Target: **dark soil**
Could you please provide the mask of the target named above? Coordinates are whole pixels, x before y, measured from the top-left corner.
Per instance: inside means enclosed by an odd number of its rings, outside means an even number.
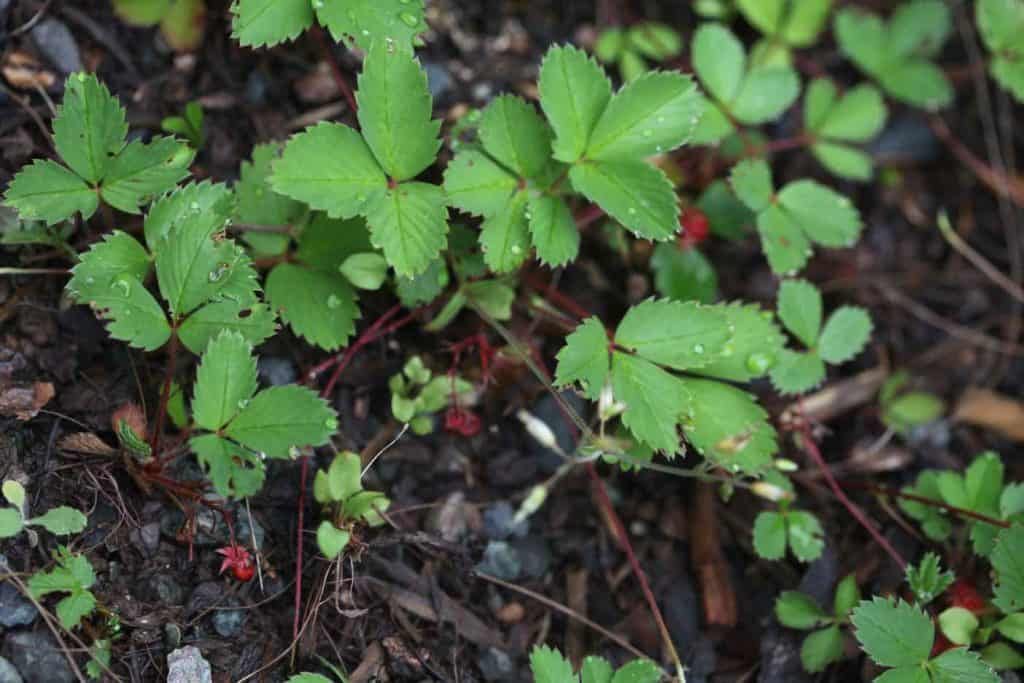
[[[292,648],[299,465],[274,463],[262,493],[234,512],[241,541],[259,526],[262,581],[239,582],[217,574],[227,533],[211,512],[190,544],[181,514],[165,494],[143,491],[118,462],[94,457],[70,458],[55,446],[66,435],[91,430],[112,444],[110,414],[126,402],[155,406],[164,357],[142,354],[110,340],[91,312],[62,299],[63,276],[0,278],[0,378],[21,385],[50,381],[56,396],[32,421],[0,417],[0,478],[27,482],[32,510],[67,504],[89,512],[89,528],[73,543],[96,567],[98,602],[121,620],[111,668],[124,681],[163,681],[168,653],[184,644],[197,646],[213,666],[215,681],[282,681],[294,670],[324,670],[324,660],[355,674],[352,681],[457,681],[528,681],[527,654],[534,643],[549,642],[574,657],[596,652],[621,663],[633,655],[548,603],[567,606],[661,661],[661,641],[627,561],[582,469],[561,482],[529,524],[511,529],[510,516],[528,489],[551,474],[560,461],[526,434],[514,414],[523,407],[549,424],[570,448],[574,434],[543,387],[511,353],[504,353],[479,410],[485,429],[471,438],[438,431],[429,437],[404,436],[379,459],[367,482],[392,497],[394,527],[366,532],[337,572],[317,555],[307,536],[302,606],[309,625]],[[1004,204],[933,135],[927,116],[894,105],[889,126],[876,147],[892,182],[838,187],[854,199],[869,226],[856,249],[819,253],[805,275],[822,286],[830,306],[853,302],[869,308],[877,326],[872,349],[829,379],[829,385],[877,368],[908,367],[918,385],[954,403],[970,385],[1019,396],[1024,375],[1019,348],[1006,354],[992,346],[1018,342],[1021,308],[948,247],[932,225],[940,208],[960,217],[962,234],[1005,273],[1020,269],[1019,207]],[[604,464],[599,468],[689,671],[687,681],[802,682],[798,634],[778,628],[770,611],[778,591],[798,587],[827,601],[838,578],[855,571],[865,592],[894,591],[902,578],[831,495],[792,439],[782,438],[782,455],[807,466],[795,477],[828,531],[827,552],[813,565],[759,561],[751,551],[751,526],[763,502],[740,490],[724,505],[715,489],[655,472],[623,473]],[[197,98],[207,110],[209,141],[196,162],[196,176],[231,181],[256,143],[283,138],[321,116],[351,120],[310,36],[272,50],[242,50],[229,37],[226,3],[213,1],[202,48],[192,55],[174,55],[153,30],[129,28],[114,18],[107,2],[0,0],[0,51],[32,55],[56,79],[47,96],[59,101],[62,75],[51,51],[70,50],[126,103],[133,134],[152,135],[162,119]],[[689,33],[694,18],[678,2],[562,0],[438,0],[429,10],[433,29],[421,54],[437,90],[437,115],[446,117],[507,90],[531,95],[540,56],[552,42],[591,40],[598,22],[661,18]],[[1020,446],[990,432],[947,419],[870,451],[885,431],[872,396],[821,423],[822,450],[845,481],[901,485],[924,467],[959,467],[985,447],[1000,451],[1014,480],[1024,475]],[[441,372],[452,362],[442,345],[483,330],[467,315],[439,338],[410,328],[362,350],[332,399],[342,419],[338,447],[373,453],[394,435],[386,380],[415,352]],[[561,274],[557,288],[584,308],[611,321],[652,289],[642,247],[624,258],[606,245],[592,227],[580,263]],[[63,656],[28,663],[28,654],[57,648],[41,618],[0,583],[0,651],[30,682],[72,680]],[[51,113],[42,94],[6,83],[0,93],[0,188],[30,158],[52,154],[35,119],[47,125]],[[771,302],[776,286],[755,242],[710,242],[724,298]],[[284,333],[260,350],[263,381],[292,381],[326,356]],[[984,158],[984,112],[969,76],[959,80],[957,106],[944,115],[955,138]],[[917,558],[929,545],[869,496],[855,496],[906,558]],[[52,536],[32,548],[23,537],[0,546],[12,572],[32,572],[51,563]],[[519,316],[511,326],[551,367],[565,332]],[[773,163],[780,179],[821,174],[805,153],[783,152]],[[2,265],[67,266],[58,255],[34,249],[0,252]],[[38,13],[69,28],[69,44],[42,45],[31,27]],[[871,680],[859,657],[851,657],[821,680]],[[71,241],[82,250],[105,230],[99,220],[79,227]],[[366,296],[362,324],[369,324],[393,303],[385,297]],[[826,69],[839,62],[831,46],[806,56]],[[334,55],[348,77],[358,70],[358,60],[339,48]],[[1021,111],[997,100],[996,122],[1012,121]],[[518,591],[479,578],[477,567],[522,588]],[[108,627],[98,618],[81,632],[86,643]],[[967,63],[957,38],[947,54],[949,63]],[[758,385],[776,417],[788,407]],[[472,356],[458,368],[469,377],[480,376]],[[118,227],[136,228],[141,218],[118,214]],[[180,464],[180,477],[201,476],[194,464]],[[697,173],[684,192],[693,195],[702,181]],[[307,491],[306,529],[315,512]]]

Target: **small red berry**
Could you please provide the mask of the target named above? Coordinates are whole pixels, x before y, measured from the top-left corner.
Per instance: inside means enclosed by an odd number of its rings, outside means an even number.
[[[481,428],[481,422],[479,417],[473,412],[454,405],[446,411],[445,418],[445,429],[450,432],[459,434],[463,436],[470,437],[479,433]]]
[[[244,547],[236,545],[231,545],[218,549],[216,552],[224,557],[218,573],[223,574],[227,569],[231,569],[236,579],[245,582],[250,581],[256,571],[250,554]]]
[[[966,579],[961,578],[956,580],[949,589],[948,592],[952,606],[964,608],[973,613],[978,614],[985,610],[986,607],[985,602],[978,592],[973,583]]]
[[[680,220],[680,224],[683,230],[681,237],[681,242],[683,246],[692,247],[704,241],[708,238],[710,231],[710,226],[709,221],[705,213],[697,207],[688,207],[682,213]]]
[[[246,566],[237,566],[233,567],[233,573],[236,579],[243,582],[247,582],[251,580],[255,573],[255,567],[251,565]]]

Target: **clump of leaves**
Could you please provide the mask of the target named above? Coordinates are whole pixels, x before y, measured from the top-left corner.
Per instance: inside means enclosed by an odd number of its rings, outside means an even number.
[[[789,628],[805,631],[814,631],[805,638],[801,647],[801,660],[805,670],[812,673],[823,672],[828,665],[841,659],[843,655],[843,638],[842,627],[848,623],[849,614],[861,599],[860,590],[853,575],[848,575],[836,587],[831,614],[827,613],[812,596],[796,591],[783,591],[775,602],[775,614],[781,624]]]
[[[457,404],[465,403],[472,399],[473,389],[472,385],[463,379],[454,375],[444,375],[436,376],[424,364],[421,356],[414,356],[407,361],[402,370],[391,377],[388,384],[391,394],[391,411],[397,421],[408,424],[415,434],[430,434],[434,428],[434,415],[447,407],[453,402]]]
[[[613,27],[602,31],[594,46],[594,53],[600,61],[606,64],[617,64],[623,79],[628,82],[635,80],[650,70],[647,59],[657,64],[681,55],[683,45],[682,38],[678,32],[665,24],[647,21],[639,23],[626,28]]]
[[[874,680],[885,683],[942,683],[946,681],[970,681],[974,683],[998,683],[999,677],[976,653],[964,647],[954,648],[932,657],[935,640],[935,626],[930,616],[920,608],[899,600],[875,597],[869,601],[862,601],[854,610],[851,617],[856,637],[862,648],[874,662],[891,670]]]
[[[410,45],[427,29],[422,0],[289,0],[235,0],[231,8],[233,37],[243,45],[251,47],[270,46],[294,39],[316,22],[327,29],[336,41],[367,50],[375,43]]]
[[[837,13],[834,25],[834,34],[843,53],[866,74],[875,79],[890,96],[909,104],[933,110],[945,107],[952,102],[954,91],[942,69],[931,61],[939,52],[951,31],[951,22],[947,5],[940,0],[911,0],[899,5],[887,21],[858,7],[845,7]]]
[[[84,530],[88,520],[82,512],[67,506],[54,507],[38,517],[27,517],[27,501],[25,488],[18,482],[13,480],[5,480],[2,485],[2,494],[10,506],[0,508],[0,538],[10,538],[19,534],[25,527],[32,526],[42,527],[54,535],[65,536],[78,533]]]
[[[350,541],[354,525],[362,523],[377,527],[385,522],[381,515],[390,505],[389,499],[380,492],[364,490],[362,484],[362,464],[358,453],[344,452],[337,454],[328,469],[318,471],[314,480],[314,497],[324,508],[327,518],[322,521],[317,530],[317,540],[321,553],[332,561],[341,553]]]
[[[656,683],[661,680],[662,672],[656,664],[648,660],[634,660],[615,670],[607,660],[597,656],[584,657],[580,672],[574,672],[572,664],[557,651],[546,646],[538,646],[533,649],[530,656],[530,664],[535,683],[579,683],[582,679],[583,683]]]
[[[78,626],[83,618],[92,612],[96,605],[96,598],[89,589],[94,585],[96,578],[92,567],[85,555],[72,553],[65,547],[61,545],[54,554],[56,566],[48,572],[36,572],[28,581],[28,589],[34,598],[39,599],[52,593],[67,593],[56,605],[56,613],[59,621],[64,628],[70,630]]]
[[[204,33],[207,8],[204,0],[112,0],[115,14],[129,24],[146,27],[159,25],[161,34],[170,46],[176,50],[187,51],[196,49],[201,43]]]
[[[848,198],[815,181],[806,179],[790,182],[776,193],[770,168],[766,161],[750,159],[741,162],[732,169],[730,179],[736,195],[756,216],[756,224],[761,237],[762,248],[773,271],[780,275],[791,275],[805,266],[812,253],[811,243],[830,248],[851,247],[860,236],[862,225],[860,214]]]
[[[941,571],[939,555],[930,552],[925,554],[917,564],[907,566],[906,577],[908,585],[913,592],[918,604],[923,606],[928,604],[948,589],[955,582],[955,577],[951,571]]]
[[[176,183],[187,176],[193,153],[188,146],[170,137],[158,137],[147,143],[137,140],[127,141],[128,128],[123,107],[92,74],[77,73],[69,76],[66,82],[64,99],[53,121],[54,146],[64,165],[48,159],[38,159],[21,170],[11,182],[4,196],[5,204],[17,209],[23,220],[39,220],[51,225],[70,218],[78,212],[86,220],[95,212],[101,199],[114,208],[130,213],[139,213],[140,208],[151,199],[174,187]]]
[[[192,408],[194,423],[190,445],[220,495],[241,498],[253,495],[263,486],[265,458],[280,459],[294,457],[297,448],[324,445],[337,428],[336,414],[323,399],[307,388],[296,385],[275,386],[257,392],[257,368],[251,345],[241,333],[227,329],[212,339],[202,357],[196,379]]]
[[[824,548],[824,532],[818,519],[811,513],[806,511],[791,509],[788,501],[782,500],[778,511],[766,511],[759,513],[755,521],[753,536],[754,549],[758,556],[764,559],[775,560],[782,559],[786,554],[787,547],[800,562],[809,562],[818,558]]]
[[[916,427],[927,424],[939,418],[945,409],[943,401],[931,393],[906,389],[911,377],[906,371],[899,371],[888,378],[880,389],[878,398],[882,414],[882,420],[887,427],[903,435]]]
[[[704,113],[694,135],[694,142],[705,144],[717,142],[736,130],[737,123],[749,126],[764,124],[775,119],[793,103],[799,95],[800,81],[795,71],[787,65],[751,63],[740,40],[727,27],[714,23],[705,23],[700,26],[694,36],[691,52],[695,73],[707,92]]]
[[[1024,0],[979,0],[975,5],[977,25],[985,45],[992,54],[989,64],[989,71],[993,78],[1020,102],[1024,102],[1024,45],[1019,37],[1024,33]]]
[[[806,352],[783,349],[771,372],[771,381],[781,394],[799,394],[813,389],[824,380],[826,363],[836,365],[849,361],[860,353],[870,338],[872,327],[871,319],[863,309],[846,305],[832,313],[823,326],[823,303],[820,291],[810,282],[800,279],[787,279],[782,282],[778,296],[778,315],[786,329],[806,346]]]

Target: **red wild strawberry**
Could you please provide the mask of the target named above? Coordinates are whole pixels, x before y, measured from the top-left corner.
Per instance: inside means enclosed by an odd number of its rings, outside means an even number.
[[[224,557],[218,573],[223,574],[227,569],[231,568],[234,576],[237,580],[244,582],[250,581],[256,571],[250,554],[243,546],[231,545],[218,549],[216,552]]]
[[[708,218],[704,212],[698,208],[694,207],[688,207],[682,213],[680,220],[680,224],[683,230],[680,240],[681,245],[685,247],[692,247],[704,241],[708,238],[710,230]]]
[[[976,589],[973,583],[966,579],[961,578],[956,580],[949,589],[948,592],[952,606],[964,608],[973,613],[978,614],[985,610],[986,605],[985,602]]]

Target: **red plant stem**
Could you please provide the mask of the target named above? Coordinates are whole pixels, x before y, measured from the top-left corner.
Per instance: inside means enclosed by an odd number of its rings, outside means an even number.
[[[593,462],[587,461],[586,467],[596,493],[599,505],[613,526],[621,547],[626,555],[631,568],[639,583],[643,594],[667,649],[674,664],[681,669],[681,661],[661,612],[651,589],[645,573],[640,565],[628,536],[627,532],[611,501],[603,482],[599,475]]]
[[[932,507],[938,508],[959,516],[968,518],[994,526],[1002,528],[1010,528],[1012,523],[969,510],[957,507],[938,500],[901,491],[893,488],[860,483],[848,483],[847,487],[854,488],[867,491],[877,495],[881,495],[913,501]]]
[[[168,409],[170,395],[175,373],[179,343],[176,328],[172,333],[168,349],[167,367],[154,429],[150,442],[151,450],[155,456],[159,453],[160,441]]]
[[[575,221],[578,229],[582,231],[589,226],[606,215],[605,211],[595,204],[593,204],[578,212],[575,217]]]
[[[592,314],[567,295],[563,294],[550,284],[542,282],[537,277],[529,277],[527,283],[530,287],[543,294],[555,303],[556,307],[561,309],[579,320],[584,320],[592,316]]]
[[[354,115],[358,110],[358,105],[352,89],[341,70],[335,58],[330,45],[322,28],[314,24],[311,30],[323,56],[330,68],[336,85],[353,113]]]
[[[798,429],[804,449],[817,464],[833,493],[836,497],[854,518],[890,556],[903,571],[906,567],[906,561],[856,505],[845,494],[822,455],[810,432],[809,425],[804,421]]]
[[[324,389],[320,393],[321,397],[326,399],[330,397],[338,380],[357,352],[366,345],[395,331],[415,319],[423,308],[417,308],[402,318],[386,326],[384,325],[401,310],[401,304],[396,304],[376,320],[343,354],[339,354],[313,368],[307,375],[307,382],[311,382],[333,365],[338,364]],[[300,486],[298,503],[295,581],[293,627],[293,642],[297,641],[301,622],[303,557],[304,535],[303,537],[306,483],[308,479],[309,455],[304,453],[300,460]]]
[[[769,141],[754,150],[753,156],[758,156],[769,153],[773,153],[806,146],[813,143],[813,138],[807,134],[801,134],[792,137]]]

